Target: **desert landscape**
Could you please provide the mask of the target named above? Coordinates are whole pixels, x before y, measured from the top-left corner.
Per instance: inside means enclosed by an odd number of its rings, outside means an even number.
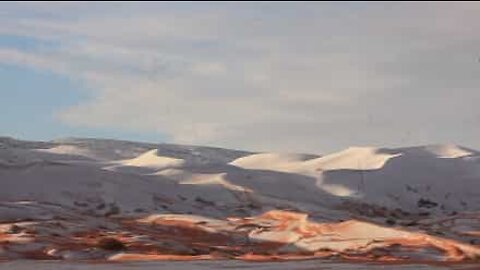
[[[401,265],[416,264],[449,265],[478,265],[480,255],[480,152],[456,145],[435,145],[400,148],[351,147],[339,152],[323,155],[305,154],[258,153],[209,147],[142,143],[101,139],[66,139],[43,142],[24,141],[3,137],[0,141],[0,265],[23,260],[84,262],[90,263],[219,260],[247,261],[252,263],[315,260],[332,263],[375,263]]]
[[[199,270],[206,269],[277,270],[480,270],[480,1],[130,1],[3,1],[0,5],[0,270],[136,270]]]

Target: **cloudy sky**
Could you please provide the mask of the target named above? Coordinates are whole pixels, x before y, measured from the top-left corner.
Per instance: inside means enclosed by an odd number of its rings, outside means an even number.
[[[194,3],[11,3],[0,3],[0,134],[28,139],[49,139],[71,136],[105,137],[135,140],[208,145],[255,150],[325,153],[353,145],[400,146],[439,143],[455,143],[480,149],[480,3],[420,3],[329,2],[313,3]]]

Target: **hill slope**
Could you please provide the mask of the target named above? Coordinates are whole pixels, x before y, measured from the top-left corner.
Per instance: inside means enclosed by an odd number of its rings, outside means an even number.
[[[454,145],[436,145],[394,149],[363,147],[355,147],[324,156],[300,154],[257,153],[208,147],[140,143],[110,140],[82,139],[67,139],[48,142],[27,142],[1,137],[0,142],[0,232],[0,259],[29,258],[90,259],[94,258],[129,259],[161,259],[170,256],[224,256],[248,259],[252,256],[282,256],[286,258],[298,256],[338,256],[342,258],[401,259],[400,253],[412,258],[413,254],[390,247],[399,245],[407,249],[424,250],[420,258],[428,260],[444,259],[455,260],[471,259],[480,254],[478,246],[480,226],[480,155],[477,151]],[[92,240],[112,235],[127,243],[127,254],[99,249]],[[221,245],[224,240],[238,246],[235,252]],[[184,236],[168,233],[172,230],[183,230]],[[383,256],[372,256],[382,250]],[[254,249],[254,255],[245,251]]]

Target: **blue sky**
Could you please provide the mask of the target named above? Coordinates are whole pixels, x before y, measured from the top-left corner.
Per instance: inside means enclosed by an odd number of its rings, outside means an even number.
[[[72,106],[88,99],[91,94],[82,84],[64,76],[31,68],[11,65],[0,65],[0,80],[2,84],[0,91],[1,98],[0,103],[0,120],[2,124],[0,128],[0,135],[19,138],[37,140],[50,140],[55,138],[72,137],[101,137],[156,142],[166,141],[166,137],[159,134],[137,133],[132,131],[96,128],[84,128],[71,126],[56,119],[55,114],[58,110]]]
[[[18,138],[37,140],[50,140],[55,138],[72,137],[101,137],[156,142],[162,142],[168,140],[167,135],[145,132],[137,132],[126,130],[120,130],[112,128],[85,128],[73,126],[58,120],[55,115],[57,111],[75,105],[92,98],[92,89],[88,89],[82,81],[50,71],[22,65],[10,64],[0,64],[0,79],[2,83],[0,89],[0,109],[0,135],[5,136],[10,136]],[[39,48],[56,48],[57,43],[26,36],[5,34],[0,36],[0,47],[16,48],[25,51],[34,51]]]
[[[14,136],[38,138],[44,139],[61,134],[62,130],[62,126],[55,122],[52,116],[56,109],[60,107],[69,106],[87,97],[83,97],[77,86],[68,79],[48,72],[43,72],[29,68],[7,65],[0,65],[0,80],[2,84],[0,91],[2,98],[0,101],[1,112],[0,117],[2,123],[1,130],[2,134]]]
[[[66,126],[59,123],[52,117],[58,108],[67,107],[86,99],[87,93],[81,90],[81,84],[63,76],[58,75],[49,71],[43,71],[32,67],[9,64],[0,64],[0,79],[1,83],[0,92],[1,97],[0,102],[0,120],[2,124],[0,127],[0,133],[4,136],[10,136],[33,139],[48,139],[53,137],[62,136],[71,132]],[[6,34],[0,35],[0,47],[15,48],[24,51],[32,51],[40,47],[47,47],[55,45],[32,37]]]
[[[396,146],[438,143],[453,143],[480,148],[480,112],[477,108],[480,97],[480,66],[478,62],[480,43],[479,3],[428,2],[394,3],[339,3],[333,2],[311,3],[245,3],[223,2],[153,3],[9,2],[0,4],[0,134],[29,139],[47,140],[60,137],[81,136],[210,145],[257,150],[325,153],[353,145]]]

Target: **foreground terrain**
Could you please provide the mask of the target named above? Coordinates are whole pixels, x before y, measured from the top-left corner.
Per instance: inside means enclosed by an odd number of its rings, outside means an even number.
[[[382,270],[386,269],[405,270],[478,270],[478,265],[473,263],[437,264],[420,264],[416,263],[408,264],[363,263],[353,262],[330,262],[322,260],[287,261],[277,262],[245,262],[237,260],[214,260],[192,261],[146,261],[134,262],[112,263],[103,263],[93,264],[88,262],[70,261],[46,261],[19,260],[0,263],[0,269],[17,270],[29,270],[33,269],[40,270],[49,270],[53,269],[64,270],[88,270],[92,269],[103,270],[112,270],[110,269],[123,270],[141,269],[146,270],[191,270],[232,269],[255,270]]]
[[[356,147],[328,155],[259,153],[205,147],[139,143],[90,139],[67,139],[49,142],[29,142],[0,137],[0,261],[10,262],[22,259],[110,262],[179,260],[212,260],[277,261],[319,259],[331,262],[434,263],[478,263],[480,256],[480,154],[473,150],[453,145],[439,145],[392,149]]]

